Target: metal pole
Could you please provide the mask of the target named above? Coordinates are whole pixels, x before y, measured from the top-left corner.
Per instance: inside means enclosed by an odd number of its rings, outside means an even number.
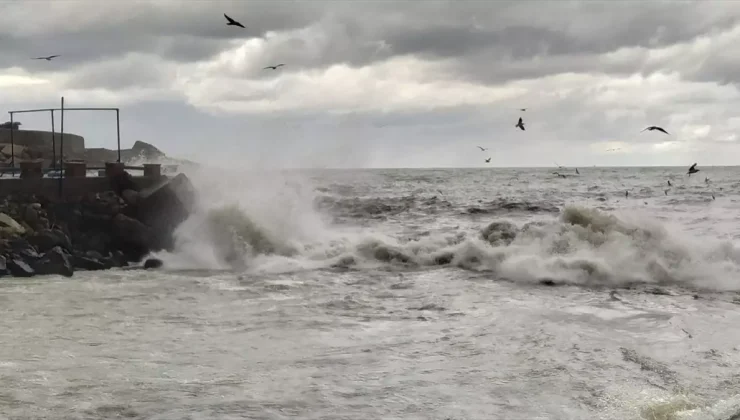
[[[122,162],[121,161],[121,155],[120,134],[120,117],[119,119],[120,114],[119,109],[116,109],[116,113],[117,133],[117,145],[118,159],[118,163]]]
[[[61,199],[63,192],[64,166],[64,96],[61,99],[61,116],[60,139],[60,165],[59,192],[59,196]]]
[[[54,172],[52,173],[56,173],[57,166],[56,161],[56,153],[55,132],[55,126],[54,111],[52,110],[50,111],[51,117],[52,139],[52,167]]]
[[[10,125],[11,155],[11,171],[12,177],[15,177],[15,164],[14,143],[14,132],[13,128],[14,124],[13,125],[14,119],[14,113],[10,111]]]

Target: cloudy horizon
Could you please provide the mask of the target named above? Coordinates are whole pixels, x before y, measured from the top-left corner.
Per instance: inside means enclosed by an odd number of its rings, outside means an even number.
[[[9,110],[58,107],[62,95],[67,107],[121,107],[122,147],[140,140],[152,143],[170,155],[208,163],[222,162],[250,167],[480,167],[491,156],[490,166],[629,166],[735,165],[740,119],[731,110],[740,106],[740,57],[733,58],[733,48],[740,40],[740,2],[656,1],[599,2],[595,1],[263,1],[68,1],[27,0],[0,3],[0,89],[5,116]],[[65,131],[85,136],[87,147],[115,147],[115,116],[95,113],[66,113]],[[49,113],[17,116],[23,128],[49,130]],[[225,26],[224,12],[245,25],[246,29]],[[665,127],[671,135],[640,131],[651,124]],[[526,132],[513,128],[519,116],[524,117]],[[30,59],[59,53],[53,61]],[[275,71],[262,68],[278,63],[287,64]],[[491,148],[483,154],[476,146]]]

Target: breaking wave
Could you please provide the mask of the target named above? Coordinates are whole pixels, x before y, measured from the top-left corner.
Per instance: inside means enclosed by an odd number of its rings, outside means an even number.
[[[373,199],[316,197],[316,187],[304,177],[276,174],[230,176],[230,181],[196,176],[191,177],[202,195],[198,209],[177,231],[177,252],[159,254],[169,268],[235,269],[253,273],[325,269],[348,270],[407,270],[446,267],[487,274],[495,280],[555,285],[566,284],[590,287],[629,287],[639,285],[673,285],[702,290],[740,290],[740,250],[728,241],[709,241],[680,234],[669,225],[641,216],[609,213],[591,208],[571,205],[558,209],[545,203],[529,204],[498,201],[478,207],[487,211],[460,212],[456,214],[475,213],[476,220],[491,219],[476,228],[430,229],[414,234],[399,234],[357,224],[335,224],[337,213],[356,219],[390,217],[404,211],[432,212],[453,207],[448,201],[436,198],[415,199],[407,198]],[[493,208],[542,214],[539,221],[516,223]],[[243,197],[233,191],[248,191]]]

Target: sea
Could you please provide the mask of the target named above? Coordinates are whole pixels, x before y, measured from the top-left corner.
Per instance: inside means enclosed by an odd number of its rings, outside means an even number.
[[[192,216],[177,229],[177,249],[152,255],[165,261],[163,269],[78,272],[73,278],[45,277],[0,280],[0,419],[414,419],[455,420],[514,419],[739,420],[740,408],[740,168],[699,166],[700,172],[688,177],[686,168],[555,168],[401,169],[260,171],[202,168],[187,173],[199,195]]]

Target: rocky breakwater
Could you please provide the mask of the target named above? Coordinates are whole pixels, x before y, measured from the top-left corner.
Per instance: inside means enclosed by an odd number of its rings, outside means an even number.
[[[30,277],[36,275],[55,275],[72,276],[76,270],[102,270],[139,264],[151,251],[173,248],[173,230],[188,217],[194,194],[192,186],[186,176],[181,174],[171,179],[164,178],[154,186],[142,190],[127,172],[111,177],[111,191],[87,194],[83,196],[61,199],[31,195],[4,196],[0,198],[0,276]],[[159,266],[149,261],[145,266]]]

